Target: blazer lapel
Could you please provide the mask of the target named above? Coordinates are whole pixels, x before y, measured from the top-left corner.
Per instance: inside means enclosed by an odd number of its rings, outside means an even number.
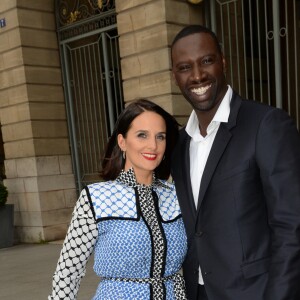
[[[190,175],[190,159],[189,150],[190,142],[190,138],[185,132],[185,141],[181,144],[183,156],[182,168],[182,177],[184,184],[186,188],[185,191],[188,204],[193,215],[193,218],[196,219],[196,208],[192,190]]]
[[[209,184],[218,164],[219,160],[220,160],[225,149],[231,138],[232,134],[230,131],[236,124],[237,115],[241,104],[241,99],[234,93],[231,101],[230,114],[229,118],[228,123],[221,123],[217,133],[209,155],[203,174],[200,186],[199,196],[198,200],[197,213],[198,214],[204,197]]]

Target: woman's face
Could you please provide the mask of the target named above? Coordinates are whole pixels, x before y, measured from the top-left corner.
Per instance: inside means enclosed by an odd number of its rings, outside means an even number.
[[[120,134],[118,136],[118,144],[122,151],[126,152],[125,166],[124,169],[127,170],[133,166],[137,181],[141,183],[147,184],[151,183],[153,170],[159,166],[163,158],[166,146],[166,125],[164,119],[157,113],[150,111],[145,111],[133,120],[127,133],[126,137]]]

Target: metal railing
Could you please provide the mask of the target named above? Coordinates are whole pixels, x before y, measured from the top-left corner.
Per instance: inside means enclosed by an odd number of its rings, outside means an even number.
[[[300,1],[292,0],[234,0],[228,1],[210,0],[206,17],[208,25],[214,30],[221,41],[228,67],[227,78],[233,88],[245,98],[251,98],[286,110],[294,119],[300,129],[300,102],[299,88],[300,80],[299,76],[300,64],[298,57],[300,37],[300,28],[299,23],[300,15]]]

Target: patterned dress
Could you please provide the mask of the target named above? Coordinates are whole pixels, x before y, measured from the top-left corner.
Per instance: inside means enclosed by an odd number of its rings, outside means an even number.
[[[174,185],[162,180],[153,180],[152,186],[147,186],[137,183],[132,168],[126,172],[122,171],[116,180],[92,184],[87,187],[82,191],[75,207],[70,225],[53,278],[52,293],[47,300],[76,299],[81,279],[85,275],[86,265],[90,255],[94,250],[94,271],[100,278],[100,282],[93,300],[181,300],[186,299],[183,278],[178,273],[187,251],[187,240]]]

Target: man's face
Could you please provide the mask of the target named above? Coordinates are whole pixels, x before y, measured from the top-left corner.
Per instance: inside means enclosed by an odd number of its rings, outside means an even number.
[[[227,90],[227,85],[224,73],[225,65],[225,60],[222,55],[218,50],[215,40],[207,33],[195,33],[179,39],[173,46],[172,51],[172,70],[176,83],[184,96],[196,112],[202,112],[209,111],[213,109],[217,109],[221,100],[224,96]]]

